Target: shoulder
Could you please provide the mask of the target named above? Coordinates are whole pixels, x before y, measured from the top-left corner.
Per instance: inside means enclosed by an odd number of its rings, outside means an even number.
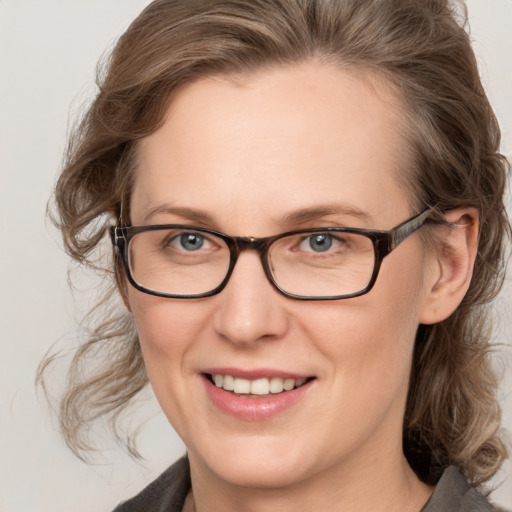
[[[450,466],[445,470],[434,491],[431,497],[424,507],[421,512],[443,512],[447,511],[460,512],[500,512],[500,510],[491,504],[486,497],[473,487],[469,485],[458,469],[454,466]]]
[[[113,512],[181,512],[185,498],[190,488],[190,471],[187,456],[180,459],[157,478],[138,494],[134,497],[118,505]]]

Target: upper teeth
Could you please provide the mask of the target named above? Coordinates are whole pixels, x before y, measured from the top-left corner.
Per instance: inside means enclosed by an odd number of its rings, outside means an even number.
[[[266,395],[270,393],[278,393],[291,390],[304,384],[307,379],[303,378],[298,379],[273,377],[274,378],[262,378],[254,380],[249,380],[228,375],[214,374],[213,380],[216,386],[235,393],[240,394]]]

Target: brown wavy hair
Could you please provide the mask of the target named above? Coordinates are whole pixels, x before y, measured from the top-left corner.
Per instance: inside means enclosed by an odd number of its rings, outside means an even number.
[[[469,206],[477,208],[480,218],[479,247],[470,289],[454,314],[440,324],[419,326],[404,422],[404,452],[421,479],[434,483],[447,465],[456,464],[474,485],[486,481],[497,471],[507,454],[499,436],[500,410],[496,397],[497,380],[491,364],[489,304],[502,286],[505,262],[505,239],[511,233],[503,202],[509,165],[499,153],[500,130],[483,88],[467,31],[466,6],[443,0],[157,0],[151,3],[122,35],[98,75],[98,93],[70,138],[64,165],[55,190],[53,220],[61,230],[67,251],[78,263],[97,267],[96,255],[111,217],[129,222],[129,205],[137,141],[157,130],[176,91],[184,84],[214,74],[251,72],[269,67],[317,59],[336,65],[379,73],[392,83],[402,102],[408,142],[406,149],[414,164],[405,177],[413,208],[437,204],[442,211]],[[88,436],[90,425],[101,416],[109,418],[115,433],[120,413],[148,383],[135,326],[125,309],[114,307],[109,296],[94,311],[100,321],[94,325],[74,355],[68,374],[67,389],[60,402],[60,422],[65,441],[76,454],[81,455],[91,447]],[[112,259],[105,267],[113,289],[125,286],[118,261]],[[44,383],[44,374],[53,358],[49,357],[40,366],[39,379]]]

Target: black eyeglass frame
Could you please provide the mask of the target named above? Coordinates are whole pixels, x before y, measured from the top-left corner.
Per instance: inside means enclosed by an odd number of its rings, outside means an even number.
[[[134,226],[111,226],[110,235],[113,246],[118,249],[129,283],[139,291],[155,296],[167,298],[192,299],[209,297],[220,293],[228,283],[241,251],[254,250],[258,252],[266,276],[270,283],[284,296],[297,300],[306,300],[311,301],[348,299],[366,294],[372,289],[378,276],[383,259],[388,255],[406,239],[420,228],[428,221],[440,222],[438,211],[434,206],[406,220],[390,230],[374,230],[354,228],[339,228],[333,227],[306,229],[291,231],[272,236],[260,238],[248,237],[233,237],[217,231],[195,226],[177,224]],[[271,246],[274,242],[287,236],[305,233],[332,233],[330,232],[358,234],[365,236],[372,241],[375,259],[373,272],[367,285],[363,290],[354,293],[335,296],[308,296],[296,295],[285,291],[276,283],[272,274],[268,260],[268,253]],[[129,268],[128,251],[129,242],[136,234],[147,231],[165,230],[166,229],[180,229],[210,234],[222,239],[226,244],[230,252],[230,263],[225,277],[219,285],[211,291],[199,294],[186,295],[165,293],[146,288],[135,281]],[[438,217],[433,219],[434,214]]]

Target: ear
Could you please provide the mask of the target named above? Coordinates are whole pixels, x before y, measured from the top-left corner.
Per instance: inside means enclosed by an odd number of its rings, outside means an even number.
[[[473,207],[448,211],[445,216],[451,224],[439,227],[436,236],[440,238],[440,244],[431,256],[430,269],[427,276],[426,291],[420,314],[420,323],[427,324],[432,324],[442,321],[451,315],[460,304],[470,285],[473,269],[478,247],[478,212]]]

